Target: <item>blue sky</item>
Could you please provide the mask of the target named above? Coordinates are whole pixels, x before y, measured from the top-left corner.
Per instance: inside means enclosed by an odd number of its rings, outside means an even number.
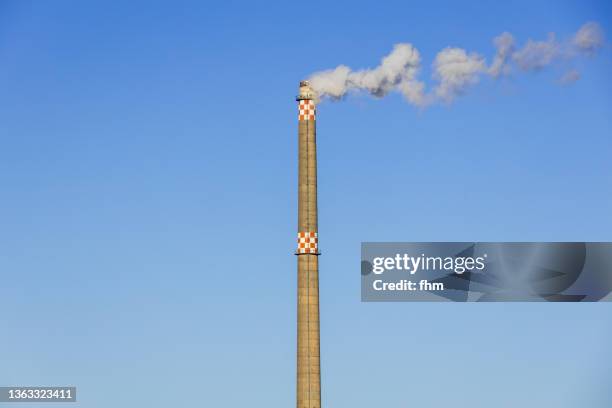
[[[430,81],[432,59],[442,47],[458,46],[492,58],[494,36],[508,30],[520,42],[545,38],[549,31],[567,39],[586,21],[598,21],[609,38],[612,31],[612,5],[603,1],[448,2],[248,2],[148,2],[4,1],[0,3],[0,359],[0,385],[76,385],[82,407],[290,406],[294,404],[296,267],[295,260],[297,149],[295,96],[299,79],[342,63],[355,68],[373,67],[398,42],[411,42],[421,51],[424,81]],[[563,67],[493,81],[485,79],[449,106],[441,105],[418,111],[395,94],[381,100],[355,95],[343,102],[321,104],[318,114],[323,396],[324,406],[610,407],[609,377],[612,373],[610,306],[606,304],[376,304],[360,303],[359,253],[360,241],[611,241],[612,53],[608,44],[597,57],[576,61],[583,78],[568,87],[556,83]]]

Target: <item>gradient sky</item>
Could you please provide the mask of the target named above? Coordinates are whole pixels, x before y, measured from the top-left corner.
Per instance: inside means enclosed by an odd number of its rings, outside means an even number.
[[[421,51],[425,67],[421,77],[430,82],[430,63],[441,48],[456,45],[492,57],[492,37],[510,30],[520,43],[554,33],[566,39],[587,21],[597,21],[612,38],[612,5],[605,1],[568,1],[458,2],[433,0],[424,2],[200,2],[156,2],[0,1],[0,385],[77,385],[79,402],[55,407],[290,407],[295,405],[296,258],[297,132],[295,97],[298,81],[313,72],[343,63],[355,68],[373,67],[397,42],[411,42]],[[569,87],[557,84],[564,67],[479,84],[452,104],[418,111],[395,94],[379,101],[363,96],[321,105],[318,114],[323,397],[324,407],[611,407],[612,311],[609,304],[373,304],[360,302],[359,255],[360,241],[612,241],[612,51],[608,44],[599,56],[575,62],[583,77]]]

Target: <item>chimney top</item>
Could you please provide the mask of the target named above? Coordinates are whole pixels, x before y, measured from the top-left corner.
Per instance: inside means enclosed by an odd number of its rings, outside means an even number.
[[[296,99],[297,100],[309,100],[314,99],[314,93],[311,87],[310,86],[310,82],[306,80],[302,80],[299,84],[299,94]]]

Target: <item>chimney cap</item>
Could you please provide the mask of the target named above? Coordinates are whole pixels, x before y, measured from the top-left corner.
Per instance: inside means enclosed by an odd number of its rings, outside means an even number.
[[[310,86],[310,82],[306,80],[302,80],[301,82],[300,80],[299,94],[296,98],[296,100],[314,100],[315,98],[315,94]]]

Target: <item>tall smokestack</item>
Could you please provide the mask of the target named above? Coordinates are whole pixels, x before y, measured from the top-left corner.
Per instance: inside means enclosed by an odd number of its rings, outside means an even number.
[[[298,247],[296,252],[298,268],[297,365],[297,408],[321,408],[320,378],[319,286],[318,269],[318,222],[317,199],[316,125],[315,95],[308,81],[301,81],[297,98],[298,106],[299,169],[298,176]]]

